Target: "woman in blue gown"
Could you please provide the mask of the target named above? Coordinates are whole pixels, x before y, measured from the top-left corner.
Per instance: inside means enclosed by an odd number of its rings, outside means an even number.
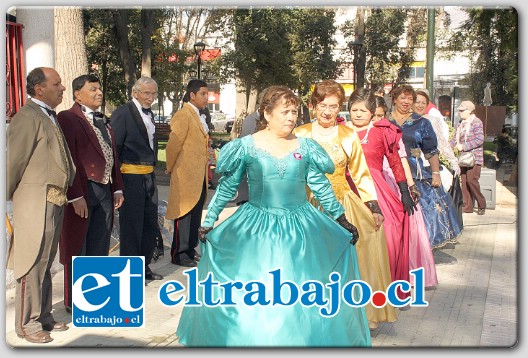
[[[393,111],[389,117],[389,120],[400,127],[403,133],[402,137],[413,177],[421,196],[419,201],[432,248],[439,248],[449,243],[456,243],[462,229],[458,219],[457,211],[450,196],[443,189],[440,176],[439,151],[437,145],[437,138],[430,121],[411,111],[416,97],[416,93],[411,85],[401,85],[393,90]],[[429,168],[424,166],[421,157],[422,152],[430,164]]]
[[[355,246],[358,237],[356,228],[345,219],[343,207],[336,199],[325,174],[334,172],[333,162],[322,148],[314,140],[295,137],[292,133],[297,117],[298,98],[285,86],[273,86],[268,88],[260,106],[261,119],[265,119],[266,128],[252,135],[233,140],[221,149],[216,170],[222,173],[216,192],[209,205],[207,215],[200,229],[202,257],[198,265],[198,280],[204,280],[210,273],[217,282],[236,281],[262,281],[267,290],[271,287],[270,271],[281,268],[281,281],[291,281],[300,287],[307,281],[331,282],[329,275],[333,272],[339,273],[341,288],[348,282],[360,279]],[[240,346],[307,347],[320,346],[359,347],[372,346],[364,307],[350,307],[339,297],[340,306],[335,315],[328,317],[322,315],[318,305],[252,305],[244,304],[244,291],[234,289],[232,301],[237,304],[228,306],[185,306],[176,333],[182,345],[193,346],[235,347]],[[220,213],[235,194],[240,182],[247,175],[249,187],[249,201],[243,205],[231,216],[213,229]],[[316,210],[306,199],[306,184],[315,194],[327,212]],[[358,303],[361,293],[354,289],[353,295]],[[216,287],[215,294],[222,295],[221,290]],[[200,289],[197,297],[203,298]],[[288,293],[282,298],[288,301]]]

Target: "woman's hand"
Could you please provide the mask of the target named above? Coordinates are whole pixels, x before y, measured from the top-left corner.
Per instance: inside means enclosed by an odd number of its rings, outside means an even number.
[[[414,184],[409,187],[409,188],[411,195],[412,196],[414,201],[418,203],[421,197],[421,194],[417,187],[416,188],[416,184]]]
[[[384,216],[382,214],[376,213],[371,214],[373,215],[374,221],[376,225],[376,232],[380,228],[384,221]]]
[[[198,231],[200,242],[201,240],[204,244],[206,241],[206,234],[212,230],[214,228],[212,227],[199,227]]]
[[[431,186],[436,188],[441,186],[442,185],[441,180],[440,173],[438,172],[433,172],[432,175],[432,179]]]
[[[347,220],[345,214],[342,214],[336,221],[345,229],[351,233],[352,234],[352,238],[350,242],[353,245],[355,245],[359,238],[359,234],[357,228]]]
[[[378,204],[377,200],[373,200],[371,201],[365,202],[365,205],[369,208],[372,213],[373,217],[376,227],[376,231],[380,228],[384,221],[384,217]]]

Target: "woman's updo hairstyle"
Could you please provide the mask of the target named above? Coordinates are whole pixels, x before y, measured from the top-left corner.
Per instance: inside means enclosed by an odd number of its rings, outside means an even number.
[[[261,100],[259,108],[259,118],[257,121],[257,131],[266,128],[268,124],[267,120],[265,118],[264,113],[271,113],[276,106],[280,105],[285,106],[293,105],[298,106],[300,102],[299,98],[291,91],[288,87],[279,85],[274,85],[264,89],[264,93]]]

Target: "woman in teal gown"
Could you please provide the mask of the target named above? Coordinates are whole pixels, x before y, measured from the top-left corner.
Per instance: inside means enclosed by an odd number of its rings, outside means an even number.
[[[281,282],[290,281],[301,287],[305,281],[316,280],[325,284],[335,280],[328,277],[333,272],[339,273],[341,288],[348,282],[360,279],[354,242],[358,239],[356,228],[346,221],[343,208],[334,196],[331,185],[325,175],[334,171],[333,162],[319,144],[309,138],[296,138],[292,133],[297,115],[298,98],[285,86],[271,86],[266,92],[259,111],[267,121],[268,127],[256,134],[233,140],[222,148],[215,170],[222,173],[216,192],[209,205],[207,215],[200,229],[206,233],[200,244],[202,257],[198,265],[198,280],[204,280],[210,273],[217,282],[236,281],[246,282],[256,280],[262,281],[268,290],[271,285],[269,271],[281,268]],[[321,306],[289,305],[247,305],[243,302],[245,293],[241,290],[233,290],[233,300],[237,305],[209,307],[205,306],[185,306],[176,333],[181,343],[186,346],[238,347],[269,347],[370,347],[371,341],[364,307],[351,307],[340,298],[340,308],[333,317],[325,317],[320,312]],[[221,211],[233,197],[242,179],[247,175],[249,187],[249,200],[227,219],[211,230]],[[327,212],[322,212],[314,208],[306,199],[307,184]],[[359,301],[359,292],[355,290],[353,296]],[[221,295],[222,291],[216,287],[215,293]],[[197,290],[200,301],[202,292]],[[288,294],[281,296],[287,301]],[[330,297],[327,290],[324,297]]]

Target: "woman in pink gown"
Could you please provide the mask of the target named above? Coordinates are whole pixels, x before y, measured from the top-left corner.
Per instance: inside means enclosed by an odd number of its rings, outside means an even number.
[[[424,283],[425,287],[435,287],[438,283],[436,269],[432,250],[420,205],[416,196],[421,194],[417,190],[406,158],[407,156],[402,139],[400,138],[398,152],[405,171],[407,181],[412,195],[416,203],[416,209],[414,215],[405,215],[404,222],[403,245],[405,246],[404,250],[407,254],[409,270],[413,270],[422,267],[424,268]],[[400,195],[397,184],[389,164],[386,158],[384,158],[383,169],[384,178],[396,195]],[[376,111],[373,120],[376,121],[385,118],[388,110],[384,99],[380,97],[376,97]]]
[[[409,281],[409,259],[407,241],[408,237],[404,233],[404,221],[406,212],[412,215],[415,208],[415,204],[410,194],[405,174],[398,151],[398,143],[401,137],[401,131],[385,119],[374,122],[373,118],[376,107],[375,95],[367,89],[358,89],[352,93],[349,99],[349,106],[352,121],[351,125],[356,131],[360,139],[369,169],[374,182],[379,205],[385,219],[384,226],[387,243],[392,280],[402,280]],[[383,161],[386,157],[394,176],[401,196],[393,191],[383,175]]]

